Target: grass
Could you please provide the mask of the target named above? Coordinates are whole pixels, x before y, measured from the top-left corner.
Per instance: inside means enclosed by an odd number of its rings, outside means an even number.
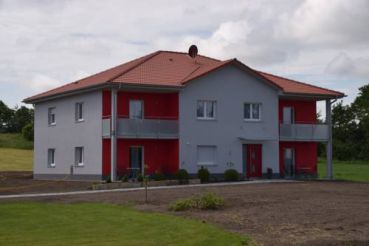
[[[333,163],[333,170],[334,178],[336,179],[343,180],[356,181],[365,182],[369,182],[369,161],[340,161],[334,160]],[[325,160],[321,159],[318,163],[318,170],[319,178],[325,178],[326,176],[326,165]]]
[[[0,148],[9,148],[22,149],[26,149],[30,150],[33,149],[33,142],[28,140],[24,139],[22,135],[18,133],[1,133],[0,136]]]
[[[194,246],[199,245],[248,245],[249,239],[243,236],[224,231],[212,225],[193,220],[161,214],[139,212],[127,207],[115,205],[91,204],[58,204],[36,203],[2,203],[0,207],[0,239],[1,245],[88,245],[92,246],[97,245],[148,245],[177,245],[181,246],[188,245]]]
[[[5,148],[0,148],[0,171],[32,171],[32,167],[33,151],[31,150],[15,149]]]

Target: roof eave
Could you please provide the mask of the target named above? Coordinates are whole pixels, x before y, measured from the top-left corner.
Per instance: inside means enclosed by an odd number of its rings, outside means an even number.
[[[336,99],[342,98],[347,96],[344,94],[340,94],[334,95],[330,94],[326,94],[308,93],[297,93],[287,92],[283,92],[278,96],[287,97],[297,97],[302,98],[300,97],[306,98],[319,100]]]

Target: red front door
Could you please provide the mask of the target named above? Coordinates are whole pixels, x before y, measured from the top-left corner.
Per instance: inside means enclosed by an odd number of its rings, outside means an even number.
[[[260,144],[247,144],[245,149],[246,153],[246,174],[248,178],[253,177],[261,177],[262,175],[262,145]]]

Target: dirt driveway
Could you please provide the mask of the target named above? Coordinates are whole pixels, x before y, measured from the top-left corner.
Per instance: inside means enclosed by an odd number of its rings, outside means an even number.
[[[214,223],[228,230],[249,235],[262,245],[369,245],[369,184],[365,184],[345,182],[300,182],[298,183],[259,184],[217,187],[185,188],[166,190],[157,190],[149,191],[149,204],[144,204],[144,192],[140,191],[109,193],[38,198],[32,200],[69,203],[80,202],[99,202],[121,204],[133,204],[138,210],[161,212],[199,219],[209,223]],[[207,191],[214,192],[224,197],[226,202],[226,207],[219,211],[192,211],[176,213],[168,212],[167,208],[168,204],[178,198],[187,197]]]

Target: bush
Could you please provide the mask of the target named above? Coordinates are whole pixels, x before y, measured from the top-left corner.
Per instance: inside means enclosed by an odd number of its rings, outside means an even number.
[[[128,182],[128,176],[127,175],[123,175],[120,177],[120,181],[123,182]]]
[[[139,182],[143,182],[144,178],[142,174],[138,174],[137,177],[137,181]]]
[[[238,181],[239,179],[239,175],[237,171],[238,170],[233,169],[229,169],[224,172],[224,177],[225,181]]]
[[[156,173],[152,174],[150,178],[156,181],[166,180],[164,179],[166,179],[165,175],[160,172],[154,172]]]
[[[32,141],[34,140],[34,128],[32,123],[29,123],[22,128],[22,133],[23,137],[27,140]]]
[[[110,176],[107,176],[105,179],[106,183],[111,183],[112,181]]]
[[[206,193],[199,196],[197,196],[187,199],[180,199],[174,202],[169,205],[169,210],[174,211],[182,211],[192,209],[218,209],[224,206],[224,199],[221,197],[213,193]]]
[[[178,200],[174,202],[169,205],[169,210],[174,211],[181,211],[188,210],[194,207],[194,203],[192,199],[178,199]]]
[[[197,173],[199,180],[200,178],[201,183],[205,183],[209,182],[210,173],[206,168],[202,167],[198,170],[198,175]]]
[[[187,184],[189,180],[189,178],[190,178],[188,173],[185,169],[181,169],[177,172],[176,176],[180,184]]]

